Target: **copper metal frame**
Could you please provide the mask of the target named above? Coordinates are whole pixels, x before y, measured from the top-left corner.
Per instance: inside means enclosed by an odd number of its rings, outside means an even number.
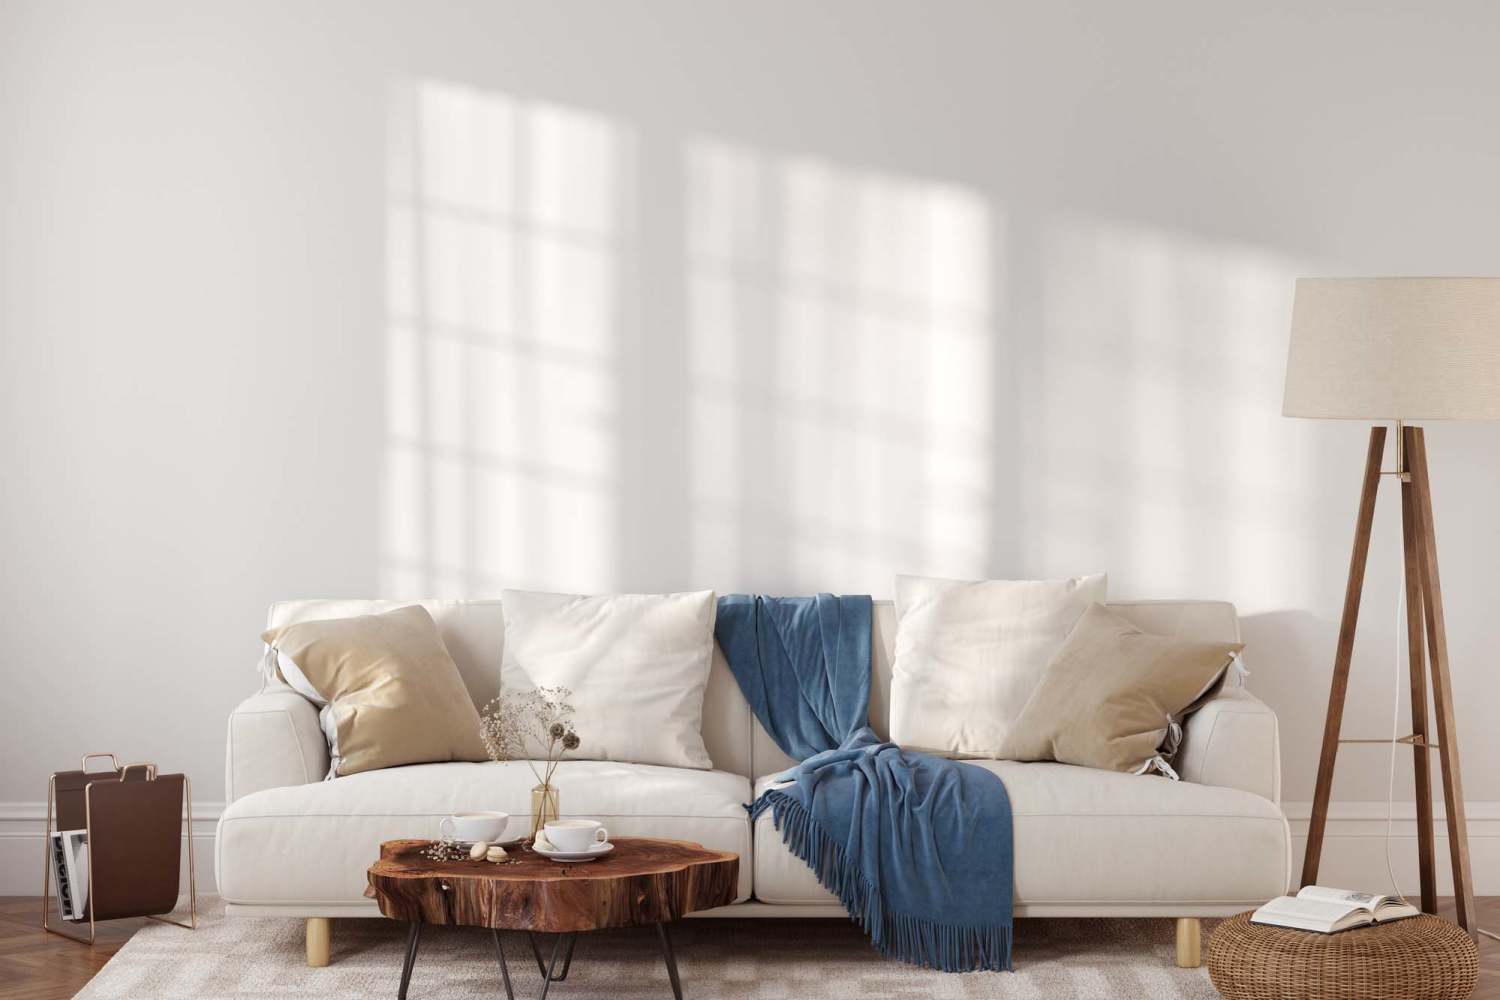
[[[46,824],[43,837],[44,855],[44,890],[42,896],[42,927],[46,931],[71,940],[92,945],[96,941],[97,931],[94,907],[93,852],[89,852],[88,865],[89,896],[88,901],[89,934],[86,938],[63,931],[50,923],[52,858],[50,840],[53,827],[56,773],[49,777]],[[191,779],[184,774],[185,828],[188,848],[189,898],[190,917],[187,922],[156,915],[147,915],[148,919],[189,929],[197,929],[195,849],[192,824]],[[109,758],[118,781],[122,782],[131,768],[145,768],[148,780],[155,780],[158,768],[154,763],[140,762],[119,766],[113,753],[90,753],[82,756],[80,770],[87,772],[87,761],[96,758]],[[92,840],[91,787],[86,786],[84,792],[86,837]],[[108,777],[106,772],[98,772],[102,778]]]

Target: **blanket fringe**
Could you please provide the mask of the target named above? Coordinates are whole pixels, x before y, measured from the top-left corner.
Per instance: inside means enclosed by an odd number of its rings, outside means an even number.
[[[851,864],[842,845],[831,839],[801,803],[777,790],[767,791],[749,807],[752,821],[768,808],[787,848],[812,869],[820,884],[836,895],[849,914],[869,936],[873,946],[882,956],[946,972],[1007,971],[1011,969],[1012,924],[1006,923],[975,926],[944,924],[888,909],[879,890],[856,865]]]

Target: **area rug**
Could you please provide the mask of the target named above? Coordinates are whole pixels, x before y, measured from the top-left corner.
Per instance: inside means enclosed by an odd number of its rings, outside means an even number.
[[[759,1000],[964,1000],[970,998],[1057,1000],[1216,998],[1205,970],[1179,970],[1174,965],[1173,924],[1165,920],[1017,920],[1014,950],[1016,972],[943,974],[896,963],[877,956],[856,926],[837,920],[685,920],[673,932],[685,997],[701,1000],[744,997]],[[405,946],[405,925],[378,919],[335,920],[330,967],[306,968],[302,920],[225,918],[216,900],[206,900],[197,932],[151,922],[134,935],[79,996],[88,1000],[127,998],[374,998],[394,1000]],[[557,1000],[661,1000],[672,995],[654,933],[647,929],[581,934],[570,974],[548,994]],[[504,997],[489,934],[466,928],[432,928],[424,935],[408,999]],[[524,934],[502,933],[517,997],[536,997],[542,982]]]

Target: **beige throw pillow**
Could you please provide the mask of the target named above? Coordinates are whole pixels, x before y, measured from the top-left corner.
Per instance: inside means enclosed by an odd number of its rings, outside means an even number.
[[[1146,633],[1100,604],[1091,605],[1047,666],[1043,677],[1016,720],[998,756],[1003,759],[1026,761],[1055,761],[1122,772],[1143,773],[1154,768],[1176,777],[1157,754],[1174,716],[1190,706],[1223,675],[1242,643],[1190,641]]]
[[[265,631],[261,637],[275,652],[279,671],[289,685],[320,706],[320,719],[329,742],[331,762],[329,778],[397,765],[451,761],[480,761],[488,759],[479,735],[480,717],[428,611],[418,604],[375,615],[297,623]]]

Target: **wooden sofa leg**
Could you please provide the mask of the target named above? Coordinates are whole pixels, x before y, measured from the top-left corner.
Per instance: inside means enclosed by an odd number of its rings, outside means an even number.
[[[319,968],[329,966],[330,957],[331,919],[324,917],[312,917],[306,919],[305,935],[306,941],[306,962],[309,967]]]
[[[1181,968],[1198,968],[1201,964],[1201,926],[1199,918],[1176,918],[1176,965]]]

